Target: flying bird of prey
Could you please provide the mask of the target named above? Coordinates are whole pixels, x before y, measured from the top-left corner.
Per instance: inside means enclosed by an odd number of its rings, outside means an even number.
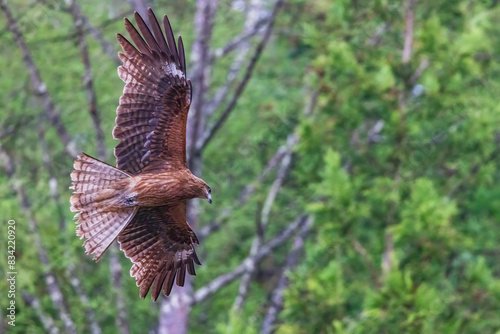
[[[186,271],[195,276],[194,263],[201,265],[194,248],[194,243],[198,244],[198,239],[186,220],[186,200],[194,198],[205,198],[211,203],[211,189],[203,180],[193,175],[187,167],[186,156],[186,123],[192,95],[191,83],[186,77],[185,54],[181,36],[176,44],[167,15],[163,20],[165,35],[150,8],[148,14],[152,32],[140,15],[135,12],[135,18],[142,36],[125,17],[125,27],[135,46],[119,33],[117,38],[124,52],[118,54],[123,64],[118,69],[119,77],[126,83],[117,110],[116,125],[113,131],[114,138],[120,140],[114,151],[117,162],[116,168],[83,153],[77,157],[71,174],[73,194],[71,198],[71,210],[77,213],[77,235],[84,239],[85,251],[97,261],[116,238],[123,253],[134,262],[130,272],[140,290],[140,295],[143,299],[151,288],[151,298],[156,301],[161,291],[168,297],[175,281],[177,285],[184,286]]]

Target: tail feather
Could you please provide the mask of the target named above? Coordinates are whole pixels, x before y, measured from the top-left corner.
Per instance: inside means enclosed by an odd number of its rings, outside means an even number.
[[[117,237],[124,227],[128,224],[135,214],[136,208],[129,208],[120,212],[107,212],[103,214],[98,223],[90,226],[90,228],[85,228],[80,225],[77,235],[87,239],[84,243],[87,255],[94,254],[95,261],[99,260],[102,255],[105,251]],[[97,225],[103,225],[101,227]]]
[[[74,189],[76,193],[83,193],[87,194],[94,193],[102,189],[106,189],[114,182],[130,176],[126,173],[110,165],[96,159],[84,153],[79,155],[74,163],[74,170],[71,174],[71,178],[73,183],[70,189]]]
[[[70,189],[74,189],[74,193],[70,200],[72,212],[79,211],[75,216],[77,220],[77,236],[86,239],[84,243],[85,250],[88,255],[93,254],[94,260],[98,261],[106,250],[135,215],[138,207],[112,207],[108,204],[113,202],[113,198],[121,194],[112,188],[115,182],[131,176],[126,173],[112,166],[91,157],[85,154],[78,156],[74,164],[75,170],[71,173],[72,185]]]

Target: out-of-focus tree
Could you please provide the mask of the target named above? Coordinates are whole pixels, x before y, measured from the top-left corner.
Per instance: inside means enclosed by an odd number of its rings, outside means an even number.
[[[303,4],[308,17],[317,19],[304,22],[304,41],[314,52],[312,80],[320,89],[318,110],[314,117],[302,123],[302,140],[297,153],[301,157],[296,176],[312,196],[308,208],[315,216],[316,237],[307,244],[306,259],[292,275],[279,333],[494,333],[500,329],[500,320],[493,315],[500,309],[499,296],[498,228],[499,160],[499,60],[500,41],[495,33],[500,12],[495,3],[464,1],[406,1],[402,2],[376,1],[368,3],[319,1],[313,5]]]

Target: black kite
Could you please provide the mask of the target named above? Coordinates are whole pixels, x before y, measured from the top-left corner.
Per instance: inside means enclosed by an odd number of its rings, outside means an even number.
[[[169,296],[175,279],[178,286],[183,286],[186,272],[195,276],[194,264],[200,264],[193,245],[198,243],[197,237],[186,221],[186,200],[194,198],[206,198],[211,204],[211,190],[205,182],[191,173],[186,164],[186,125],[192,92],[191,83],[186,77],[186,63],[182,38],[178,38],[178,49],[167,15],[163,21],[165,36],[151,8],[148,13],[152,31],[147,26],[139,14],[135,13],[135,18],[143,38],[129,20],[125,18],[125,27],[136,47],[120,34],[116,35],[124,51],[118,55],[123,63],[118,69],[118,73],[125,85],[119,104],[113,136],[121,141],[114,150],[117,161],[117,168],[84,154],[77,157],[71,177],[74,194],[71,198],[71,211],[77,211],[77,235],[86,239],[84,245],[87,254],[93,254],[95,261],[99,259],[116,238],[125,254],[133,263],[130,273],[135,278],[140,289],[140,296],[144,298],[152,286],[152,299],[157,300],[161,290]]]

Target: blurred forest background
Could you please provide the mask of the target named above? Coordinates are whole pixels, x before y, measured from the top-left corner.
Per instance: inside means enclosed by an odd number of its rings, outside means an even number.
[[[264,333],[500,333],[500,24],[499,1],[447,0],[368,1],[350,0],[199,0],[181,1],[153,0],[0,0],[0,208],[2,223],[0,260],[2,277],[6,276],[7,219],[16,220],[17,315],[15,328],[6,324],[7,280],[0,281],[1,307],[0,332],[24,333]],[[212,186],[214,203],[210,206],[200,199],[192,201],[188,217],[202,243],[196,248],[203,264],[185,288],[174,287],[174,294],[155,303],[139,298],[139,291],[129,273],[131,262],[114,246],[97,265],[85,255],[69,210],[70,174],[75,156],[82,150],[114,165],[112,129],[123,84],[115,71],[118,65],[116,33],[125,33],[122,17],[132,18],[134,9],[143,14],[150,5],[159,17],[168,14],[175,34],[183,37],[189,61],[187,72],[193,83],[194,101],[190,115],[188,147],[190,168]]]

